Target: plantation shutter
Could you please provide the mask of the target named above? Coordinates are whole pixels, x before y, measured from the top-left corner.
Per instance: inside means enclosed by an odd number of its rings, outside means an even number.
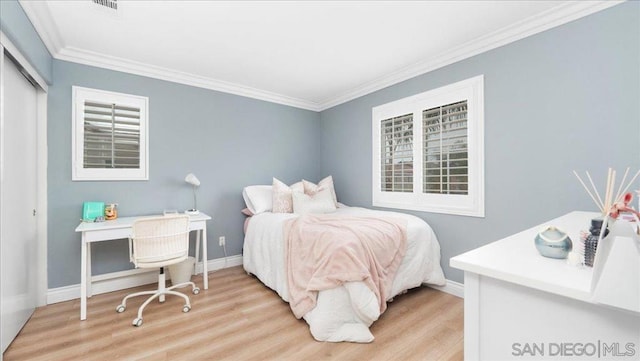
[[[413,192],[413,113],[387,119],[381,121],[381,190],[387,192]]]
[[[140,168],[140,153],[141,109],[137,107],[127,106],[112,103],[84,100],[84,151],[83,162],[84,168]]]
[[[467,100],[433,108],[423,111],[424,153],[423,193],[460,195],[467,195],[469,187],[468,172],[468,143],[467,120]]]

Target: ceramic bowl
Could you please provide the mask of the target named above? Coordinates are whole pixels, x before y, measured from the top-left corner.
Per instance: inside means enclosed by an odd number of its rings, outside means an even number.
[[[551,258],[562,259],[566,259],[572,248],[572,242],[567,233],[553,226],[549,226],[540,231],[535,238],[535,245],[538,251],[542,256]]]

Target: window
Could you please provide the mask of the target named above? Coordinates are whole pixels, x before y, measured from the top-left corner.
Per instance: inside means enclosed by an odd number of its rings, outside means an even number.
[[[468,100],[458,102],[422,111],[424,139],[424,175],[423,192],[437,194],[455,194],[468,195],[468,157],[467,114]]]
[[[79,87],[74,86],[72,90],[73,94],[72,128],[73,136],[73,151],[72,180],[148,180],[148,98],[138,96]]]
[[[482,217],[484,216],[484,143],[483,75],[373,108],[373,206]]]
[[[382,185],[382,190],[393,192],[413,192],[413,113],[400,116],[384,120],[381,123],[382,140],[384,141],[384,147],[382,157],[383,174]]]

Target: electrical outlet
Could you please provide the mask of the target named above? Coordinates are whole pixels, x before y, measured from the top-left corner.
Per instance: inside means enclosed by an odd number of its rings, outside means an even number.
[[[226,244],[225,237],[226,236],[220,236],[219,239],[219,246],[224,246]]]

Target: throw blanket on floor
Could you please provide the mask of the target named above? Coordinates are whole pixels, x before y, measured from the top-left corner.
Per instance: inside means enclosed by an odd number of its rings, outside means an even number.
[[[407,245],[407,220],[400,219],[328,215],[304,215],[284,222],[285,260],[290,297],[290,306],[295,316],[299,319],[316,306],[318,291],[334,288],[346,282],[361,281],[377,296],[381,313],[386,310],[386,302],[397,270],[405,254]]]

